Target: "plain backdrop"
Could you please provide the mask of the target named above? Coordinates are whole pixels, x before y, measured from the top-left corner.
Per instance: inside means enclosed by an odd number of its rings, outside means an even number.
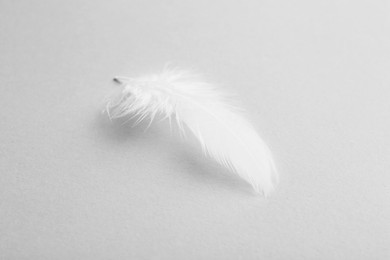
[[[175,0],[23,1],[0,0],[0,259],[390,259],[390,75],[390,1],[368,0],[292,1],[288,0],[198,1]],[[165,122],[157,123],[145,133],[142,125],[133,129],[122,121],[110,122],[102,112],[106,98],[117,86],[110,80],[117,75],[136,76],[160,71],[167,62],[179,67],[197,71],[222,88],[233,91],[274,153],[282,181],[276,191],[267,199],[255,195],[247,184],[202,155],[195,145],[187,145],[168,131]]]

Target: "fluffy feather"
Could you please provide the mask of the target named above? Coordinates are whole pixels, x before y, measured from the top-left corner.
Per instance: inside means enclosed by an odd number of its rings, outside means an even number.
[[[188,72],[175,69],[165,69],[161,74],[149,75],[138,78],[118,77],[113,79],[124,86],[121,94],[107,103],[107,111],[110,118],[128,117],[136,118],[135,125],[149,117],[151,124],[157,114],[161,114],[165,120],[174,118],[183,136],[187,128],[198,139],[205,153],[240,176],[252,185],[256,192],[261,192],[266,195],[273,190],[278,178],[270,151],[249,122],[243,117],[238,109],[227,102],[227,97],[210,84],[202,81],[192,74]]]

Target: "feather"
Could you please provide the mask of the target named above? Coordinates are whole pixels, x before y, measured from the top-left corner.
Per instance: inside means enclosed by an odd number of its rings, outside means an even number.
[[[243,116],[240,110],[228,102],[228,96],[219,91],[212,84],[202,81],[195,75],[187,71],[166,68],[161,74],[149,75],[137,78],[117,77],[113,80],[123,85],[122,93],[107,103],[106,110],[110,118],[130,117],[136,118],[135,125],[149,117],[149,126],[158,114],[164,119],[175,120],[180,132],[184,136],[188,129],[194,135],[199,142],[205,154],[213,158],[218,162],[236,173],[252,185],[255,191],[266,195],[271,192],[278,181],[278,177],[269,148],[256,132],[253,127]]]

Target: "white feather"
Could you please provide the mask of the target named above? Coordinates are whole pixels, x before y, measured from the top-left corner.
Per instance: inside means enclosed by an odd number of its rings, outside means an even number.
[[[255,191],[260,192],[266,195],[273,190],[278,180],[273,160],[269,149],[256,132],[253,127],[240,113],[238,109],[227,103],[227,98],[211,84],[201,81],[191,73],[175,69],[165,69],[161,74],[151,75],[138,78],[117,77],[113,79],[124,86],[119,97],[115,98],[107,104],[107,111],[110,118],[116,118],[129,116],[137,118],[135,125],[147,118],[152,122],[156,115],[160,114],[167,119],[175,118],[181,133],[185,133],[188,128],[199,141],[205,153],[240,176],[252,185]]]

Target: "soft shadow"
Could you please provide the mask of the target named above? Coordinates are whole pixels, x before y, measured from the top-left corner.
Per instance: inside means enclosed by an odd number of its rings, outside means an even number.
[[[176,163],[180,165],[186,173],[188,173],[195,181],[210,185],[216,188],[228,189],[233,192],[238,192],[252,196],[256,195],[251,186],[237,175],[210,158],[203,154],[200,147],[193,147],[197,145],[188,145],[186,146],[182,145],[174,152],[176,156],[174,156]]]
[[[135,121],[122,118],[110,120],[106,114],[99,113],[95,119],[95,124],[99,135],[103,136],[107,142],[115,143],[116,145],[125,143],[138,141],[143,142],[157,146],[167,146],[162,148],[165,153],[169,153],[173,164],[180,168],[180,174],[187,174],[195,181],[218,188],[228,189],[234,192],[240,192],[252,196],[255,194],[250,185],[240,178],[234,173],[220,165],[212,159],[202,154],[200,146],[189,132],[187,140],[183,140],[175,129],[171,131],[168,123],[162,123],[154,122],[148,129],[149,121],[141,122],[139,125],[132,127]]]
[[[110,119],[106,113],[100,113],[96,115],[94,124],[97,129],[99,134],[104,137],[108,141],[118,143],[122,143],[131,140],[135,141],[136,140],[161,138],[162,133],[159,133],[160,126],[155,124],[148,128],[148,122],[142,122],[137,125],[133,126],[136,120],[134,119],[130,120],[126,118]]]

